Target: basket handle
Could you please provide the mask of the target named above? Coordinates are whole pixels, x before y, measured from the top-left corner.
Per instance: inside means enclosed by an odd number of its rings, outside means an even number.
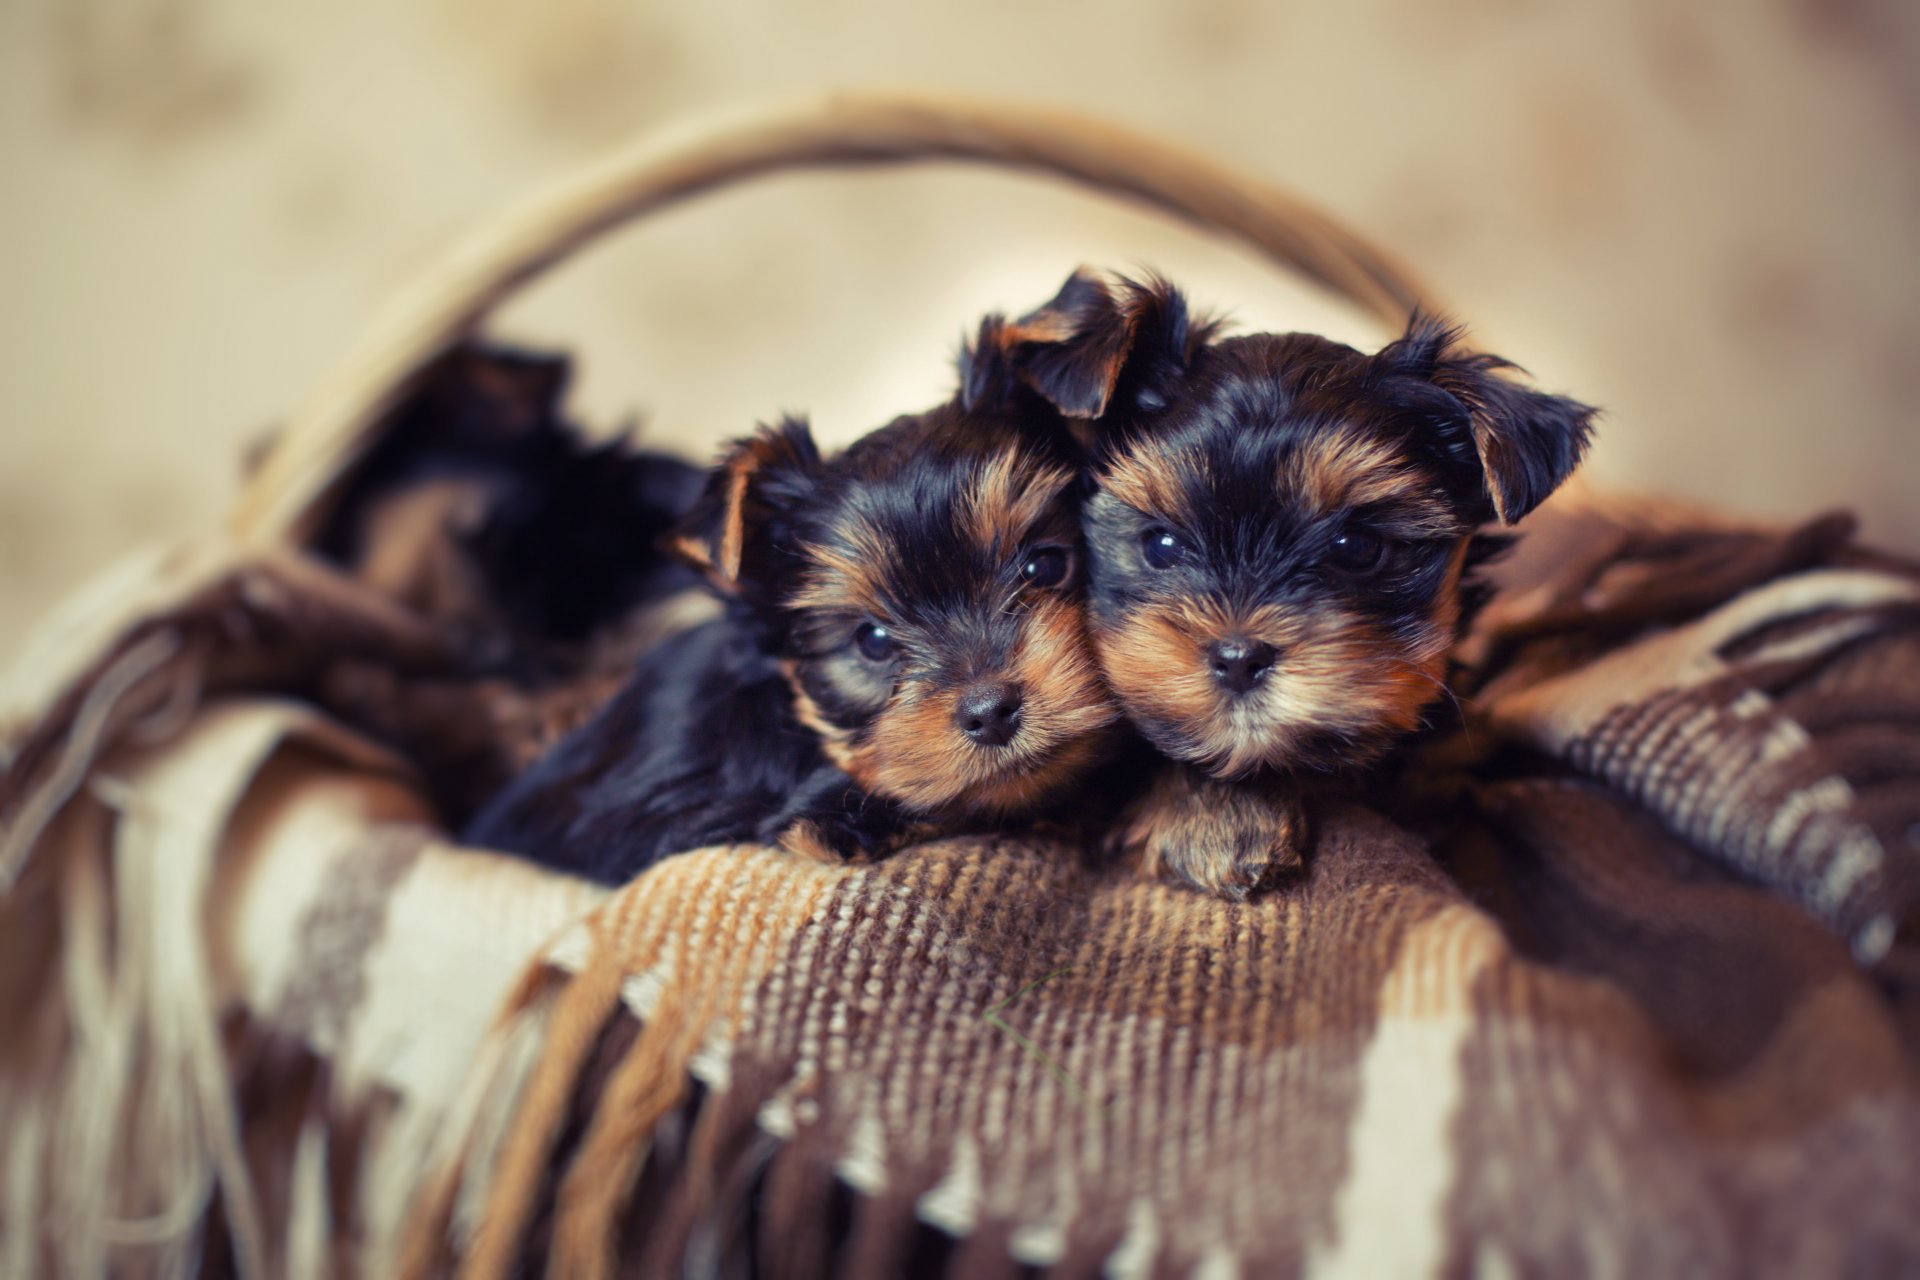
[[[641,140],[556,183],[476,228],[392,301],[345,360],[288,422],[230,512],[230,532],[245,547],[302,542],[318,527],[338,486],[377,438],[379,424],[431,359],[473,330],[490,310],[549,267],[616,227],[741,180],[791,170],[936,161],[971,161],[1056,176],[1111,195],[1131,199],[1239,241],[1396,328],[1414,308],[1431,309],[1429,296],[1400,263],[1296,197],[1163,141],[1078,114],[919,97],[838,95],[793,106],[738,115]]]

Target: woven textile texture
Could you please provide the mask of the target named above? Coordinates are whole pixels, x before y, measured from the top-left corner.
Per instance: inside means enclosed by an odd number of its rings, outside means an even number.
[[[415,762],[314,704],[334,662],[433,674],[431,632],[299,559],[232,564],[204,554],[149,573],[145,611],[81,629],[11,692],[0,897],[0,1273],[13,1274],[984,1274],[1407,1274],[1874,1275],[1920,1267],[1920,929],[1920,575],[1855,547],[1844,518],[1784,531],[1734,529],[1684,512],[1567,500],[1513,558],[1463,655],[1462,729],[1425,745],[1385,803],[1323,802],[1302,875],[1243,906],[1135,879],[1035,837],[939,842],[870,867],[828,866],[761,849],[706,849],[671,859],[614,894],[444,841]]]

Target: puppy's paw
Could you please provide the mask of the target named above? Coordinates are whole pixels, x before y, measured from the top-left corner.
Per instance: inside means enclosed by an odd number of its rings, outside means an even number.
[[[910,823],[882,805],[883,811],[852,814],[843,810],[804,814],[794,818],[778,834],[774,842],[783,849],[817,861],[836,863],[877,861],[932,834],[923,824]]]
[[[1171,875],[1201,891],[1240,902],[1302,867],[1309,835],[1305,810],[1297,791],[1287,785],[1245,784],[1212,779],[1184,765],[1167,765],[1123,819],[1116,840],[1119,850],[1143,875]]]
[[[864,853],[859,841],[846,831],[810,818],[804,818],[795,821],[779,834],[775,844],[786,851],[817,862],[834,863],[860,860]]]

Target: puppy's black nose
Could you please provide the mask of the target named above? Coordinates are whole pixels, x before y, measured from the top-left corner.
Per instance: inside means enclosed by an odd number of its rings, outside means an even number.
[[[1018,686],[1003,682],[984,682],[968,688],[959,698],[954,715],[955,722],[967,736],[979,745],[994,747],[1006,746],[1013,738],[1018,728],[1023,695]]]
[[[1270,644],[1239,638],[1233,638],[1214,643],[1209,650],[1210,665],[1215,678],[1232,693],[1242,696],[1250,691],[1278,658],[1279,652]]]

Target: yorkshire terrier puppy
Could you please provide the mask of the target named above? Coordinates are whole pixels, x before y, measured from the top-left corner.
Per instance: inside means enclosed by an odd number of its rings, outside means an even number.
[[[697,574],[664,556],[633,556],[630,548],[656,540],[699,494],[704,478],[700,468],[669,454],[636,448],[627,439],[596,444],[562,412],[571,367],[566,358],[469,342],[438,357],[388,419],[376,446],[357,470],[317,537],[321,554],[408,607],[476,644],[491,643],[526,662],[552,667],[561,651],[637,609],[697,585]],[[552,573],[554,563],[568,564],[572,573]]]
[[[320,556],[430,625],[446,645],[438,665],[400,668],[369,656],[338,656],[322,673],[314,695],[334,716],[394,745],[416,762],[441,814],[460,824],[619,687],[636,653],[705,602],[697,572],[668,556],[632,554],[658,540],[700,494],[705,470],[675,456],[638,447],[628,436],[598,443],[564,412],[570,364],[561,357],[473,342],[456,347],[433,362],[384,422],[378,445],[345,482],[315,540]]]
[[[1483,524],[1516,522],[1568,477],[1585,450],[1595,409],[1509,380],[1509,362],[1463,348],[1457,328],[1417,315],[1402,337],[1372,355],[1312,334],[1223,336],[1219,323],[1192,315],[1182,294],[1163,281],[1106,280],[1079,272],[1045,308],[991,332],[1018,376],[1083,425],[1094,483],[1082,517],[1089,557],[1089,628],[1106,678],[1138,732],[1175,765],[1153,776],[1119,827],[1118,842],[1148,870],[1165,869],[1203,890],[1243,897],[1300,856],[1306,839],[1302,783],[1315,775],[1354,774],[1418,728],[1446,688],[1449,654],[1474,595],[1471,571],[1498,542],[1478,535]]]
[[[481,812],[466,838],[612,883],[671,853],[719,843],[751,841],[846,857],[877,857],[919,836],[975,828],[1034,812],[1095,765],[1116,715],[1087,643],[1083,598],[1079,448],[1058,413],[1013,377],[993,348],[971,354],[965,386],[951,403],[897,421],[824,458],[803,422],[791,420],[731,445],[668,545],[705,573],[724,601],[723,615],[653,649],[598,718],[565,740]]]

